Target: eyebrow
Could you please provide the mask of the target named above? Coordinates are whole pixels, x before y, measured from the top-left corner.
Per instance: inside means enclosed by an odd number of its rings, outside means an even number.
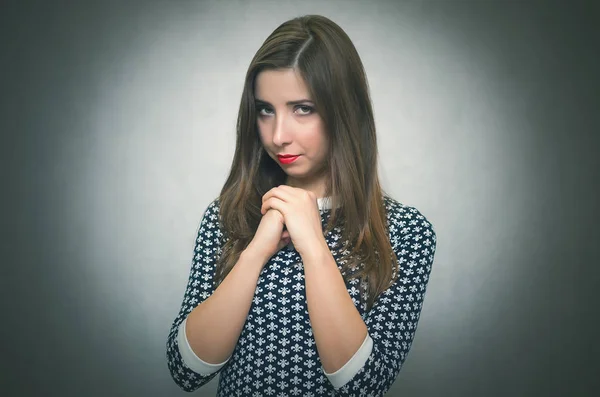
[[[286,105],[295,105],[308,102],[313,103],[315,103],[311,100],[307,99],[303,99],[299,100],[291,101],[286,102]],[[255,97],[255,102],[258,104],[262,104],[272,106],[269,102],[256,98]]]

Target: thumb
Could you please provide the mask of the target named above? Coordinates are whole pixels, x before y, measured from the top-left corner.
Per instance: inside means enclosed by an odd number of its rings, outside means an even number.
[[[281,249],[285,246],[289,244],[290,240],[289,236],[284,238],[282,238],[279,243],[278,248]]]

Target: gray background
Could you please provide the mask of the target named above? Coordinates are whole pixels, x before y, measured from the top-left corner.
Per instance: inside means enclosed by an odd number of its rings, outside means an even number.
[[[184,396],[170,378],[165,359],[165,340],[182,298],[191,262],[195,234],[203,211],[220,190],[230,166],[235,140],[234,127],[246,66],[264,39],[282,22],[299,14],[316,13],[331,17],[350,35],[363,59],[371,87],[378,131],[381,175],[385,189],[400,201],[418,208],[434,223],[439,241],[431,280],[412,350],[389,396],[590,396],[598,394],[598,206],[599,60],[598,7],[592,3],[458,1],[418,2],[217,1],[78,2],[3,2],[0,13],[2,232],[0,395],[5,396]],[[194,395],[215,395],[215,380]]]

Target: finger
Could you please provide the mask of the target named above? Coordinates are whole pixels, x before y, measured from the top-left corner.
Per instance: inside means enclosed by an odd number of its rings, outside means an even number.
[[[313,204],[318,205],[317,196],[311,191],[300,188],[293,187],[286,185],[280,185],[271,194],[271,195],[276,191],[277,196],[283,198],[286,202],[290,203],[299,202],[298,199],[303,203],[307,196],[310,202],[315,203]]]
[[[281,185],[280,185],[276,188],[280,189],[294,193],[299,193],[297,192],[304,190],[299,188],[298,188],[283,184]]]
[[[282,186],[275,187],[271,189],[266,193],[262,196],[262,203],[263,203],[272,197],[277,197],[287,202],[289,202],[294,198],[294,194],[293,191],[290,191],[286,189],[283,189],[283,187],[288,187],[284,185],[280,185]]]
[[[281,214],[285,216],[287,205],[285,201],[279,197],[275,196],[268,199],[262,204],[261,209],[261,214],[265,214],[269,209],[275,209],[282,213]]]
[[[281,250],[281,249],[289,244],[289,241],[285,240],[281,240],[278,245],[278,251]]]
[[[272,193],[273,189],[271,189],[265,193],[261,198],[261,204],[262,204],[269,198],[273,195]]]
[[[281,185],[276,188],[280,190],[280,191],[287,192],[293,196],[296,197],[300,197],[304,194],[306,194],[310,197],[315,199],[316,201],[316,195],[311,191],[300,188],[293,187],[286,185]]]
[[[279,185],[281,186],[274,187],[267,191],[262,197],[262,202],[266,201],[269,198],[275,196],[277,196],[277,192],[279,192],[281,191],[281,187],[286,185]]]

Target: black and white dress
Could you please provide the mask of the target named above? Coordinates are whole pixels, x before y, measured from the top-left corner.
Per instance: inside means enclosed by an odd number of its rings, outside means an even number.
[[[175,382],[185,391],[195,391],[219,374],[218,396],[381,396],[389,389],[396,378],[409,351],[415,334],[434,258],[436,246],[436,235],[432,225],[416,208],[405,205],[384,195],[390,242],[399,262],[400,273],[397,281],[379,296],[371,310],[366,312],[366,303],[359,291],[359,280],[353,279],[346,282],[348,292],[368,328],[368,333],[362,345],[354,355],[341,369],[331,374],[325,372],[321,364],[309,320],[305,291],[304,269],[301,257],[291,243],[272,256],[261,272],[247,319],[232,355],[222,364],[208,364],[195,355],[188,343],[184,330],[187,315],[214,292],[213,280],[216,257],[221,253],[223,234],[219,228],[219,204],[216,198],[205,210],[197,235],[189,279],[180,311],[173,323],[167,342],[168,367]],[[336,228],[324,237],[341,271],[341,230]],[[318,201],[324,231],[330,215],[330,201],[321,197]]]

